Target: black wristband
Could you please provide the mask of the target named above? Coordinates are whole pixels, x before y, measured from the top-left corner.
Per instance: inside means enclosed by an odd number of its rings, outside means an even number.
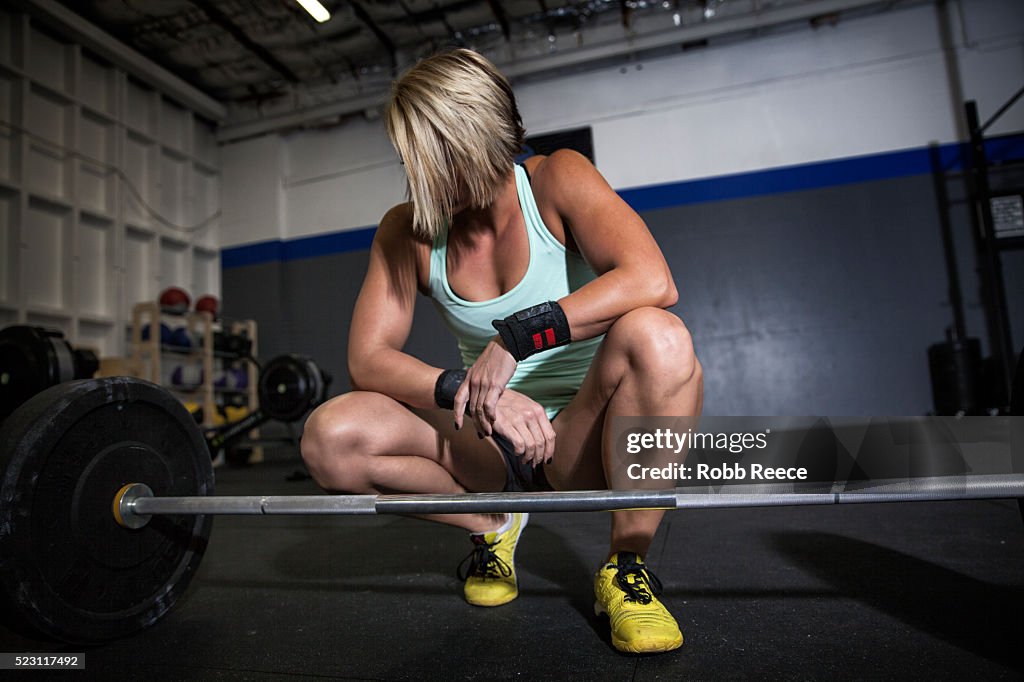
[[[454,405],[454,398],[459,388],[467,376],[467,371],[463,369],[450,369],[442,372],[439,376],[435,384],[434,395],[435,402],[438,407],[445,409],[453,409]]]
[[[505,345],[516,360],[520,361],[539,352],[570,343],[571,337],[568,321],[559,304],[553,300],[517,312],[501,320],[495,320],[491,323],[497,331]]]

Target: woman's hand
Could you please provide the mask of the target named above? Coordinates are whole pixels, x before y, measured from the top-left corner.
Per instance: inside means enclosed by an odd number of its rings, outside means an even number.
[[[488,344],[468,371],[466,378],[455,395],[453,408],[456,428],[462,428],[465,412],[476,422],[477,431],[484,436],[491,436],[497,416],[497,404],[516,368],[516,360],[506,348],[499,337],[495,337]]]
[[[520,457],[525,463],[535,467],[539,464],[549,463],[553,457],[555,445],[555,432],[542,406],[527,396],[509,388],[502,393],[497,403],[497,419],[494,421],[492,435],[502,438],[510,444],[515,454]]]

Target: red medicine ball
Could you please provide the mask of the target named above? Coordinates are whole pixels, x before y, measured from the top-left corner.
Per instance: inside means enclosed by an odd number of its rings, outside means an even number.
[[[208,312],[216,319],[218,315],[219,303],[218,299],[215,296],[207,294],[198,298],[195,304],[195,308],[196,312]]]
[[[188,311],[191,300],[187,292],[178,287],[169,287],[161,293],[159,300],[159,304],[163,312],[173,314],[183,314]]]

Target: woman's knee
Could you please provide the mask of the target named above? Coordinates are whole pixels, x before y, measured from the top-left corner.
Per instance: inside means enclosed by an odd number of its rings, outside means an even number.
[[[357,490],[365,485],[364,463],[374,454],[374,442],[373,425],[378,422],[372,418],[376,408],[384,407],[376,403],[392,400],[377,393],[354,391],[331,399],[314,410],[306,421],[301,442],[301,454],[306,465],[314,479],[321,487],[339,490]]]
[[[638,372],[655,374],[668,378],[672,377],[686,381],[698,376],[701,370],[695,354],[691,335],[682,320],[670,312],[658,308],[646,307],[631,311],[618,319],[609,330],[607,338],[614,348],[628,360],[631,370]]]

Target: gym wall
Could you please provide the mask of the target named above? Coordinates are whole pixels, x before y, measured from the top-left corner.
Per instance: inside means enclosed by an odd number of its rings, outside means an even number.
[[[100,355],[124,355],[132,305],[154,299],[165,286],[179,285],[194,293],[220,293],[220,272],[218,215],[220,208],[220,159],[211,124],[203,116],[60,33],[58,28],[4,8],[0,10],[0,328],[13,324],[39,325],[62,330],[73,344],[95,349]]]
[[[952,163],[957,151],[950,144],[963,138],[962,100],[975,98],[985,119],[1024,82],[1024,5],[1006,0],[912,5],[814,30],[804,27],[787,33],[568,77],[515,84],[529,134],[587,125],[593,128],[596,164],[609,180],[642,214],[668,257],[682,295],[675,311],[688,322],[706,369],[706,414],[921,414],[932,408],[926,351],[951,323],[936,201],[924,151],[935,140]],[[224,147],[224,301],[236,314],[259,318],[264,353],[287,349],[310,353],[335,374],[334,392],[347,389],[345,358],[350,311],[366,266],[366,251],[379,215],[404,195],[404,177],[378,120],[356,117],[335,128],[261,138]],[[969,333],[985,339],[969,219],[961,202],[952,206]],[[457,365],[457,354],[428,302],[422,303],[408,348],[440,366]],[[1003,256],[1015,344],[1024,342],[1024,263],[1018,251]],[[988,131],[992,136],[1024,131],[1024,107],[1018,105]],[[1008,158],[1024,158],[1019,137],[1010,139],[1000,152]],[[962,200],[962,181],[949,177],[954,201]]]

